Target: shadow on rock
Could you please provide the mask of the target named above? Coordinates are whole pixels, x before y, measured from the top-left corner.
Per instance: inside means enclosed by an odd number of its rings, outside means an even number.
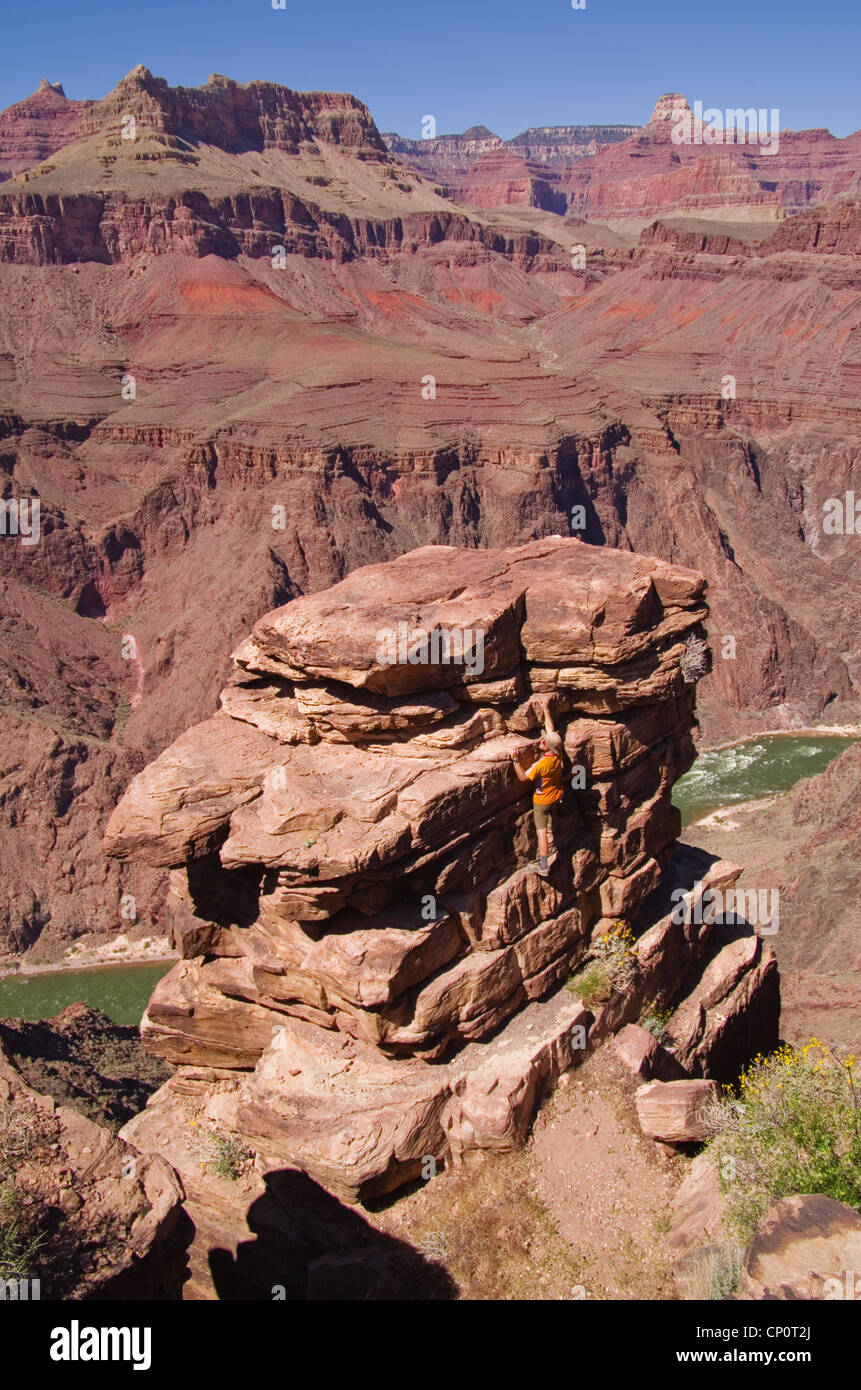
[[[346,1206],[305,1175],[293,1170],[280,1170],[266,1175],[266,1192],[252,1203],[246,1220],[256,1239],[239,1244],[235,1258],[229,1250],[215,1249],[210,1254],[211,1275],[220,1300],[412,1300],[456,1298],[458,1290],[446,1271],[412,1246],[377,1230],[357,1211]]]

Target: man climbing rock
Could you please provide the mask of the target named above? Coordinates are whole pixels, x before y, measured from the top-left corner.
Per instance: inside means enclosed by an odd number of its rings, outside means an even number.
[[[536,702],[543,711],[544,731],[538,742],[541,756],[525,769],[521,763],[524,753],[516,754],[513,759],[514,770],[522,782],[539,780],[533,799],[533,814],[536,827],[539,853],[538,864],[539,872],[546,874],[548,870],[548,827],[552,828],[550,817],[552,808],[561,800],[563,793],[562,739],[555,729],[550,711],[550,696],[537,697]]]

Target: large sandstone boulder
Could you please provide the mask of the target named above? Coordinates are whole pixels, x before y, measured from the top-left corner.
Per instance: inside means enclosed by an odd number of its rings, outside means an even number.
[[[628,1024],[617,1034],[614,1044],[614,1050],[619,1058],[633,1073],[646,1079],[651,1079],[659,1055],[660,1045],[658,1038],[654,1034],[635,1024]]]
[[[433,546],[357,571],[330,590],[300,598],[263,617],[238,649],[219,713],[188,732],[135,779],[111,819],[104,843],[109,854],[173,867],[180,960],[153,993],[141,1030],[148,1049],[181,1067],[238,1074],[236,1087],[214,1094],[222,1123],[246,1134],[267,1163],[301,1167],[331,1189],[356,1198],[410,1179],[428,1155],[443,1161],[470,1147],[516,1143],[554,1076],[614,1029],[636,1019],[648,998],[671,994],[707,941],[710,927],[677,926],[660,891],[680,824],[671,800],[673,782],[692,762],[693,692],[680,667],[687,634],[700,633],[706,612],[700,576],[652,559],[552,537],[508,551],[465,551]],[[568,1036],[582,1006],[563,992],[559,1012],[521,1040],[517,1020],[551,998],[589,951],[593,936],[620,916],[633,925],[651,894],[634,987],[578,1022],[577,1043]],[[566,774],[578,772],[554,816],[552,863],[538,874],[530,789],[516,778],[511,759],[535,757],[544,694],[565,745]],[[735,881],[738,870],[693,855],[669,877],[684,888]],[[709,1042],[685,1035],[685,1071],[702,1064]],[[132,1128],[144,1143],[152,1107]],[[733,978],[745,978],[746,955]]]
[[[635,1095],[638,1118],[644,1133],[663,1142],[682,1143],[702,1141],[710,1135],[707,1114],[709,1105],[719,1098],[719,1088],[715,1082],[703,1080],[680,1080],[670,1082],[652,1081],[638,1088]]]
[[[761,1219],[755,1235],[745,1254],[743,1269],[736,1296],[740,1299],[769,1300],[855,1300],[861,1293],[861,1245],[861,1216],[850,1207],[820,1194],[791,1196],[772,1203]]]
[[[712,932],[716,952],[696,962],[682,985],[683,1004],[675,1011],[663,1040],[665,1047],[686,1071],[727,1083],[734,1081],[745,1062],[758,1053],[766,1055],[776,1047],[779,1039],[780,999],[777,963],[771,945],[747,927],[717,925]]]

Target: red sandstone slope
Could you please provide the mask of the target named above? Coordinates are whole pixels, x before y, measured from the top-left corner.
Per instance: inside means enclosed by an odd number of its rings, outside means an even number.
[[[151,901],[151,870],[106,869],[96,842],[105,813],[133,771],[209,708],[224,678],[224,651],[264,609],[340,579],[350,569],[432,542],[498,547],[570,530],[573,507],[583,508],[584,539],[650,552],[704,571],[711,583],[712,635],[736,637],[736,660],[720,660],[700,694],[707,732],[857,713],[859,669],[855,637],[859,560],[853,538],[823,535],[822,502],[850,486],[857,440],[858,314],[855,205],[840,203],[786,222],[766,241],[736,226],[692,233],[672,221],[636,241],[537,211],[467,215],[390,159],[365,108],[354,99],[213,79],[205,88],[172,90],[140,68],[87,113],[88,130],[37,171],[0,189],[0,281],[9,312],[0,325],[0,422],[5,496],[40,496],[43,535],[33,548],[8,535],[0,542],[4,764],[2,939],[14,950],[91,928],[114,930],[120,891]],[[138,122],[135,141],[123,141],[120,122],[131,106]],[[587,244],[586,269],[571,269],[571,242]],[[720,399],[726,373],[737,377],[737,400]],[[16,853],[23,824],[34,851]]]

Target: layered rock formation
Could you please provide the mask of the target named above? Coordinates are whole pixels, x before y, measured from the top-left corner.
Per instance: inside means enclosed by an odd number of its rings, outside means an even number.
[[[515,203],[601,220],[648,218],[671,209],[726,214],[735,208],[740,218],[774,220],[784,213],[838,197],[858,195],[859,133],[840,140],[826,130],[780,131],[777,150],[763,154],[758,143],[721,142],[710,145],[702,139],[702,121],[696,128],[685,96],[667,93],[659,99],[648,122],[642,126],[566,126],[529,129],[507,141],[453,136],[413,141],[389,133],[383,137],[390,150],[432,180],[440,182],[455,201],[489,207]],[[673,140],[673,127],[687,116],[693,138],[688,142]]]
[[[415,1175],[428,1155],[441,1160],[471,1147],[504,1146],[522,1134],[538,1097],[586,1046],[593,1015],[564,991],[543,1008],[538,1035],[513,1015],[558,989],[598,937],[620,916],[631,921],[660,880],[680,827],[671,785],[692,760],[693,692],[681,669],[687,641],[706,617],[703,582],[696,574],[652,560],[554,538],[506,551],[469,552],[428,546],[387,565],[364,568],[326,592],[294,601],[260,619],[234,655],[236,671],[218,714],[189,731],[134,780],[108,825],[107,853],[169,869],[183,904],[175,934],[184,958],[156,988],[141,1029],[146,1047],[196,1076],[255,1069],[247,1084],[211,1096],[214,1117],[249,1140],[268,1166],[298,1166],[335,1191],[353,1197],[387,1189]],[[514,755],[534,756],[540,694],[549,695],[578,792],[567,791],[554,823],[555,856],[546,877],[536,869],[530,800],[511,765]],[[666,918],[657,933],[640,941],[640,975],[592,1031],[590,1047],[642,1003],[645,989],[676,989],[706,937]],[[684,1059],[688,1073],[707,1065],[716,1037],[702,1026]],[[127,1132],[155,1147],[159,1099]],[[738,969],[705,1003],[724,1001],[746,970]],[[487,1050],[478,1046],[509,1023],[505,1038]],[[750,957],[764,984],[774,964]]]
[[[214,145],[231,152],[278,150],[298,154],[301,142],[323,141],[385,155],[385,147],[366,106],[350,95],[320,92],[300,93],[274,83],[254,82],[243,85],[219,74],[211,75],[206,85],[198,88],[172,87],[139,64],[101,101],[69,101],[60,85],[43,81],[36,93],[0,113],[0,179],[36,168],[74,142],[94,136],[106,137],[114,154],[102,155],[110,163],[125,152],[122,140],[135,145],[135,154],[147,159],[159,158],[198,164],[192,145]],[[137,126],[129,128],[131,117]]]

